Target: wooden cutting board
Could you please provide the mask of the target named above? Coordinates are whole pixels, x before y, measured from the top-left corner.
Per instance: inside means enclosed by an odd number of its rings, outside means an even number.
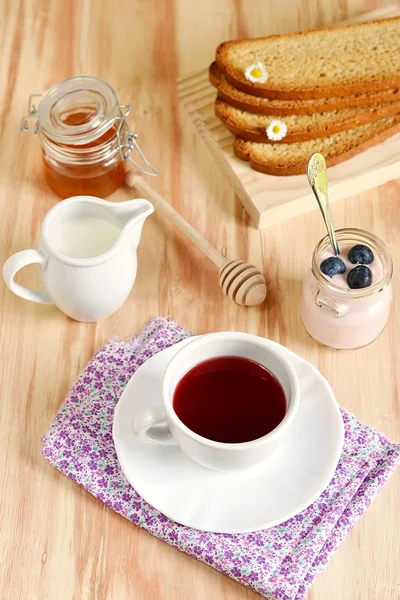
[[[316,209],[317,205],[308,185],[306,175],[283,177],[271,176],[254,171],[249,165],[235,156],[232,147],[233,137],[214,114],[215,88],[208,82],[208,67],[201,71],[180,79],[178,83],[178,94],[184,119],[192,122],[207,145],[216,161],[220,166],[257,228],[262,229],[269,226]],[[383,143],[368,150],[355,157],[329,169],[329,186],[331,203],[378,186],[400,176],[400,135],[396,135]],[[396,5],[369,12],[342,23],[346,24],[400,15],[400,7]]]

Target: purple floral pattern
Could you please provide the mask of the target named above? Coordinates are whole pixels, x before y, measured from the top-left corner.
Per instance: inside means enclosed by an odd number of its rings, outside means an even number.
[[[400,462],[400,446],[390,442],[376,431],[362,424],[352,415],[342,409],[345,428],[345,441],[342,456],[330,485],[312,505],[295,517],[280,525],[261,532],[246,534],[228,534],[206,533],[183,526],[171,521],[144,501],[127,482],[118,463],[112,439],[112,427],[114,408],[131,376],[142,363],[154,354],[188,336],[187,332],[177,325],[159,317],[150,322],[140,335],[128,341],[114,339],[98,352],[82,373],[60,409],[52,425],[43,438],[43,455],[52,465],[82,486],[112,509],[165,542],[199,559],[272,600],[301,600],[316,577]]]

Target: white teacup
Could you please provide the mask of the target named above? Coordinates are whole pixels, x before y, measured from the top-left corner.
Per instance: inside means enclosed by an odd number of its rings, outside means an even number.
[[[163,404],[140,412],[131,420],[134,433],[146,442],[169,444],[176,444],[193,460],[203,466],[218,471],[234,471],[254,466],[269,458],[282,443],[289,431],[289,427],[297,409],[299,401],[300,388],[296,373],[292,365],[279,351],[274,343],[267,340],[262,341],[250,334],[233,332],[209,333],[193,340],[181,348],[168,364],[163,377]],[[252,360],[267,368],[278,379],[284,390],[286,401],[286,413],[279,425],[269,433],[255,440],[241,443],[224,443],[211,440],[199,435],[187,427],[178,417],[173,406],[174,392],[181,378],[194,366],[206,360],[222,356],[236,356]],[[243,397],[243,411],[246,411],[246,398]]]

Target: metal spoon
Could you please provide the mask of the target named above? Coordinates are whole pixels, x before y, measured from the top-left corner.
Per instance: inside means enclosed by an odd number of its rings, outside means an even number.
[[[326,162],[324,156],[319,153],[314,153],[310,158],[307,165],[307,177],[312,190],[316,198],[323,217],[334,253],[336,256],[340,254],[340,250],[337,241],[333,225],[329,202],[328,196],[327,179]]]

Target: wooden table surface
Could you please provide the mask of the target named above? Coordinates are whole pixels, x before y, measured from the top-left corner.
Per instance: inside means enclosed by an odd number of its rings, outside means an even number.
[[[307,336],[300,322],[298,309],[301,280],[314,246],[325,230],[318,210],[259,233],[253,226],[192,126],[181,123],[177,104],[176,79],[210,63],[217,43],[228,38],[282,32],[328,24],[388,3],[369,0],[295,0],[278,3],[266,0],[111,0],[0,0],[0,148],[1,262],[14,252],[37,244],[42,218],[58,200],[43,184],[38,138],[19,132],[19,123],[31,93],[42,92],[64,78],[80,74],[100,76],[112,84],[122,103],[132,103],[141,143],[161,172],[154,186],[221,251],[263,267],[270,288],[267,304],[251,309],[239,308],[221,294],[214,268],[157,214],[147,221],[139,250],[139,270],[134,290],[123,307],[113,316],[97,324],[75,323],[52,307],[30,303],[13,296],[1,281],[1,329],[0,580],[1,600],[93,599],[102,600],[204,600],[208,598],[254,600],[260,596],[197,561],[174,550],[112,512],[42,460],[40,441],[72,383],[92,355],[113,335],[131,336],[155,315],[168,315],[196,333],[228,329],[242,330],[277,340],[316,365],[331,383],[340,404],[394,440],[400,441],[399,375],[400,279],[396,270],[394,278],[394,303],[388,327],[377,341],[365,349],[343,353],[321,347]],[[400,597],[399,534],[400,481],[397,473],[386,485],[308,593],[307,600],[396,600]],[[396,266],[400,263],[400,180],[333,205],[336,227],[355,226],[371,230],[388,243]],[[18,278],[23,285],[39,283],[36,267],[28,267]],[[130,198],[130,191],[124,188],[113,195],[118,200]]]

